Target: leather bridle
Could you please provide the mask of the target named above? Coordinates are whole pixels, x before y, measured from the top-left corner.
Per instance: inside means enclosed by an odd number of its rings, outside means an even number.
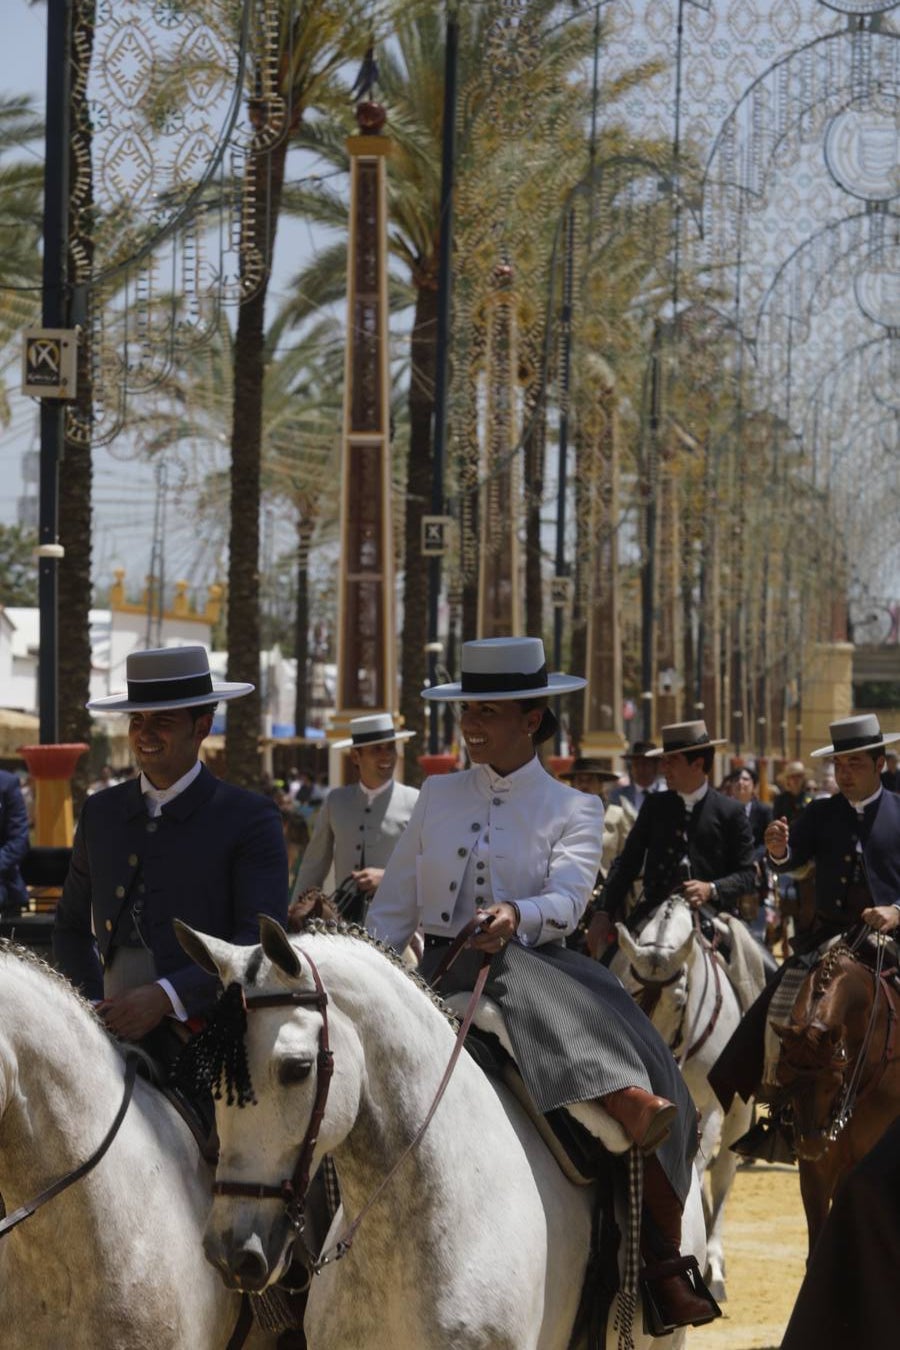
[[[305,1228],[305,1203],[309,1188],[311,1164],[325,1110],[334,1066],[328,1031],[327,996],[315,963],[307,952],[294,948],[309,963],[316,991],[243,996],[247,1011],[283,1006],[316,1007],[322,1015],[317,1062],[318,1074],[316,1096],[312,1113],[292,1177],[277,1185],[249,1182],[215,1181],[212,1194],[257,1199],[277,1199],[283,1202],[296,1237],[301,1239]],[[485,954],[448,1063],[422,1124],[359,1212],[327,1250],[316,1258],[307,1249],[303,1262],[312,1274],[318,1274],[330,1263],[347,1255],[362,1221],[411,1152],[418,1146],[446,1090],[462,1049],[489,974],[490,957]],[[435,984],[458,956],[479,925],[473,919],[455,938],[432,979]]]
[[[310,1183],[311,1165],[327,1103],[334,1065],[329,1039],[328,998],[315,963],[306,952],[299,953],[309,964],[315,986],[314,991],[300,991],[266,994],[244,994],[244,1007],[249,1011],[278,1007],[312,1007],[319,1011],[322,1020],[319,1035],[316,1094],[312,1112],[292,1176],[277,1185],[252,1182],[214,1181],[213,1195],[235,1196],[260,1200],[274,1198],[284,1202],[291,1227],[300,1235],[305,1227],[305,1205]]]

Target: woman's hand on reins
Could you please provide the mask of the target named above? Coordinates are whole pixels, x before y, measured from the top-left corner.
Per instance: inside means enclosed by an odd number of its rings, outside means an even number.
[[[519,916],[517,909],[512,905],[502,902],[477,911],[477,916],[480,920],[481,930],[470,939],[470,947],[493,955],[502,949],[515,934],[518,926]]]

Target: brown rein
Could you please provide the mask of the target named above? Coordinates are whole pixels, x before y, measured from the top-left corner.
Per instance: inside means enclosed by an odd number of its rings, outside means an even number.
[[[126,1057],[124,1090],[122,1100],[112,1124],[96,1150],[83,1162],[60,1178],[33,1199],[25,1203],[0,1221],[0,1239],[49,1201],[67,1189],[91,1171],[101,1161],[114,1139],[123,1121],[132,1097],[138,1061],[137,1055],[129,1053]]]
[[[707,963],[712,964],[715,986],[715,998],[714,1007],[707,1025],[697,1040],[693,1041],[679,1059],[681,1066],[698,1053],[715,1030],[724,1001],[719,965],[719,959],[714,945],[707,941],[700,930],[696,913],[693,917],[694,935],[704,956],[704,970],[707,975]],[[663,990],[677,982],[685,968],[681,967],[671,976],[660,981],[641,976],[632,963],[629,974],[643,987],[635,1000],[647,1017],[651,1018],[658,1004]],[[682,1032],[686,1011],[686,1005],[674,1040],[668,1049],[677,1057],[677,1052],[682,1043]]]

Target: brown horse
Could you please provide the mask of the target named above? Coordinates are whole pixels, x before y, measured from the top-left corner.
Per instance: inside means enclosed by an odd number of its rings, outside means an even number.
[[[780,1089],[778,1105],[789,1112],[792,1122],[811,1252],[826,1218],[837,1181],[874,1146],[900,1111],[900,1061],[897,1038],[900,992],[895,968],[883,968],[884,939],[871,939],[858,952],[840,941],[808,973],[792,1007],[789,1024],[773,1027],[782,1042],[776,1077]]]

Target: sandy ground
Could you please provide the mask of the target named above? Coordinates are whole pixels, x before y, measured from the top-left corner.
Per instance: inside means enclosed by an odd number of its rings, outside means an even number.
[[[757,1163],[739,1167],[726,1208],[724,1238],[728,1299],[723,1305],[724,1317],[711,1324],[688,1332],[688,1350],[778,1350],[804,1272],[807,1242],[797,1167]]]

